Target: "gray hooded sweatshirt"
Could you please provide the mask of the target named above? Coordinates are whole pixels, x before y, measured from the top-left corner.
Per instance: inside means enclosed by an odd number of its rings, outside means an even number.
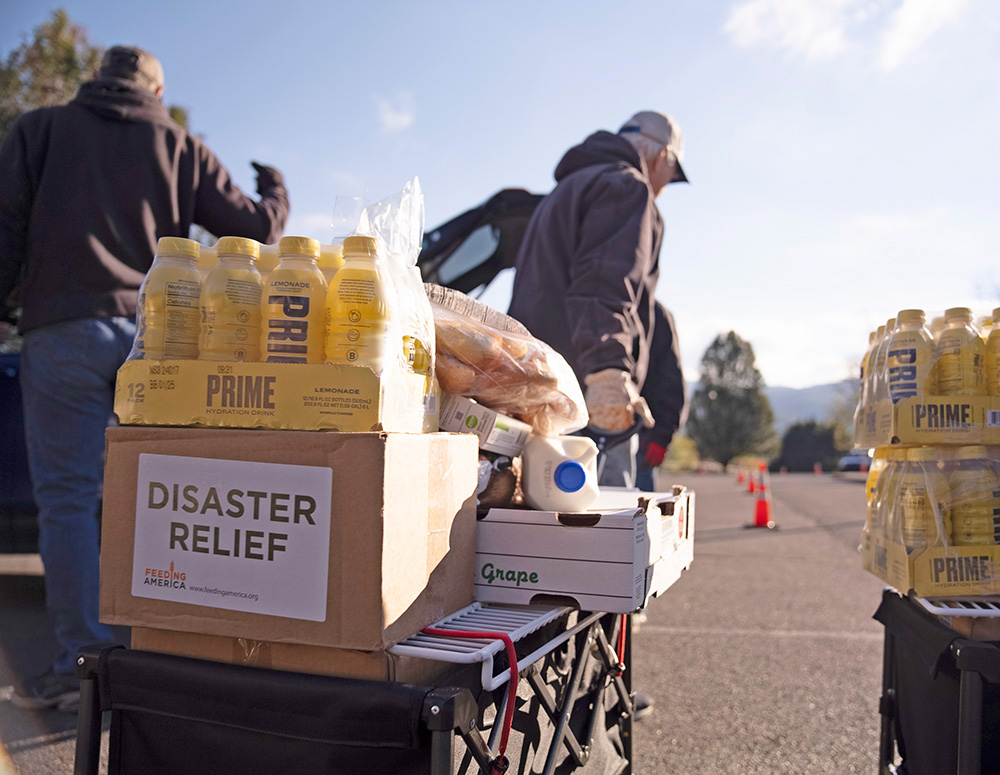
[[[664,228],[643,162],[630,142],[615,134],[600,130],[566,153],[555,170],[556,188],[541,201],[533,214],[519,252],[509,314],[523,323],[531,333],[565,356],[582,383],[584,376],[610,367],[628,371],[641,389],[647,374],[653,321],[654,293],[658,276],[658,259]]]

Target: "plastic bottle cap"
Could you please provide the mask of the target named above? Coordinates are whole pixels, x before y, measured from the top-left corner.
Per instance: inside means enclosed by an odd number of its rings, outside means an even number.
[[[307,237],[287,236],[280,239],[279,244],[279,255],[299,255],[306,256],[318,259],[320,255],[320,244],[317,240]]]
[[[564,492],[571,493],[579,491],[584,485],[586,481],[586,472],[582,465],[575,461],[564,461],[557,466],[554,472],[554,481],[559,490]]]
[[[1000,324],[1000,307],[993,309],[992,315],[992,319],[995,324]]]
[[[189,256],[197,259],[200,254],[200,247],[197,242],[185,238],[173,237],[162,237],[158,240],[156,254],[159,255],[180,255]]]
[[[963,307],[949,308],[945,312],[945,319],[948,320],[959,319],[971,321],[972,315],[971,309]]]
[[[972,445],[970,446],[964,446],[960,447],[955,450],[955,458],[958,460],[965,460],[983,458],[987,457],[987,447],[979,445]]]
[[[907,459],[920,462],[936,461],[939,457],[938,450],[933,447],[919,447],[910,449],[907,453]]]
[[[906,309],[899,312],[896,319],[901,323],[923,323],[925,320],[925,314],[923,310],[917,309]]]
[[[259,243],[252,239],[237,237],[221,237],[216,244],[216,252],[220,255],[240,255],[249,256],[255,259],[259,257],[260,249]]]
[[[349,254],[374,257],[378,256],[378,246],[377,241],[374,237],[360,236],[350,236],[344,239],[343,250],[345,256]]]
[[[319,267],[324,268],[337,269],[344,263],[343,256],[344,250],[342,244],[332,245],[321,244],[320,250]]]

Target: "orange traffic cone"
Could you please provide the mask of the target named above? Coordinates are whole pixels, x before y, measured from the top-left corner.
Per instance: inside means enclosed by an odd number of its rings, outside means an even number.
[[[820,462],[815,462],[813,472],[814,470],[814,474],[818,475],[822,475],[822,466]]]
[[[744,484],[745,478],[744,471],[741,465],[738,469],[737,483],[741,485]]]
[[[767,492],[768,486],[766,480],[768,476],[766,464],[762,463],[759,468],[759,473],[761,482],[758,488],[758,494],[755,502],[754,519],[753,523],[746,525],[747,528],[759,528],[776,529],[776,524],[772,518],[771,503],[770,498]]]

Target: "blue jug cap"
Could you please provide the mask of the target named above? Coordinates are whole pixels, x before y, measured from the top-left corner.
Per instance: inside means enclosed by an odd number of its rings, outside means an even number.
[[[586,471],[582,465],[575,461],[564,461],[557,466],[554,472],[554,481],[558,489],[564,492],[571,493],[579,491],[584,485],[586,481]]]

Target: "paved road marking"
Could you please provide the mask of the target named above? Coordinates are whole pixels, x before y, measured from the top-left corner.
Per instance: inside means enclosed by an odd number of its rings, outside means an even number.
[[[643,625],[638,632],[639,636],[644,633],[724,637],[745,637],[804,638],[831,638],[848,640],[877,641],[881,642],[884,638],[882,633],[847,631],[786,630],[701,628],[692,628]]]

